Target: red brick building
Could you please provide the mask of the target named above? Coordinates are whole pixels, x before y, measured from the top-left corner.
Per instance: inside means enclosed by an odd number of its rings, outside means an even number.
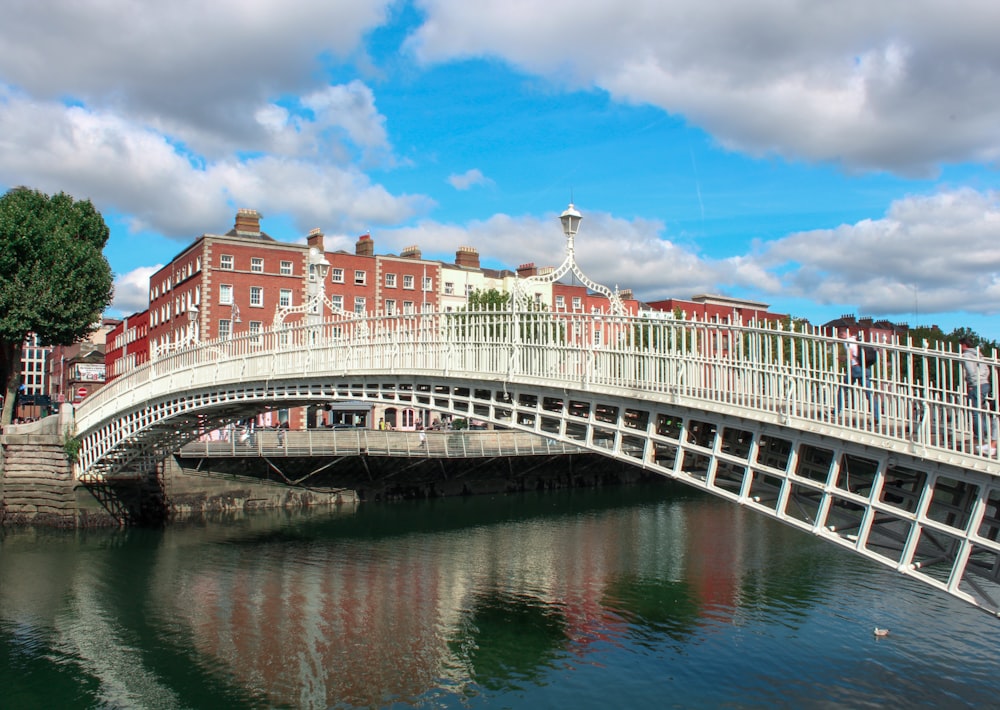
[[[877,342],[893,342],[897,337],[903,339],[908,334],[908,326],[904,324],[894,324],[886,320],[880,320],[876,321],[868,317],[858,319],[852,315],[842,315],[841,317],[823,324],[822,328],[826,330],[828,335],[834,336],[838,334],[839,329],[844,328],[848,331],[848,337],[856,337],[861,334],[861,340]]]
[[[753,320],[774,322],[786,319],[788,315],[768,312],[769,304],[719,295],[694,295],[690,300],[678,299],[668,299],[650,302],[646,305],[653,311],[671,312],[690,320],[695,319],[704,322],[712,322],[728,324],[748,324]]]
[[[552,284],[552,310],[557,313],[611,313],[609,300],[606,296],[588,290],[585,286],[566,284],[557,282]],[[633,298],[631,290],[623,290],[618,294],[626,315],[636,315],[639,310],[639,302]]]
[[[149,322],[149,309],[131,314],[115,325],[107,335],[105,352],[106,382],[109,382],[123,373],[141,366],[149,360],[149,344],[148,340]]]
[[[376,272],[378,311],[385,314],[400,313],[418,313],[438,307],[438,287],[441,277],[441,262],[423,260],[421,250],[414,245],[404,249],[399,256],[387,255],[377,257]]]
[[[163,353],[193,342],[227,338],[239,334],[259,332],[272,323],[278,310],[287,306],[301,306],[307,299],[308,245],[279,242],[260,230],[260,213],[242,208],[237,214],[235,227],[224,235],[204,234],[150,278],[149,345],[152,353]],[[322,233],[310,234],[310,243],[322,244]],[[301,318],[303,313],[294,313],[287,318],[290,323]]]

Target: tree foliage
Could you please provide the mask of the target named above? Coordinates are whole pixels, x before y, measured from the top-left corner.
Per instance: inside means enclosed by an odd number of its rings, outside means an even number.
[[[70,345],[91,333],[99,323],[104,309],[110,304],[113,291],[113,274],[103,251],[109,236],[109,230],[102,217],[89,200],[76,200],[64,193],[49,196],[36,190],[20,187],[8,191],[0,200],[0,376],[5,392],[2,423],[10,423],[20,379],[22,344],[30,332],[36,334],[41,345]]]

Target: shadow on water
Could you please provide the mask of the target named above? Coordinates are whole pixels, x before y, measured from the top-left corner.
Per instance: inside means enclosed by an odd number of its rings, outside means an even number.
[[[536,598],[501,593],[496,590],[476,595],[449,643],[456,664],[468,671],[469,676],[488,691],[519,689],[530,683],[537,683],[565,649],[568,630],[566,621],[556,608]]]
[[[208,518],[196,523],[181,523],[173,526],[180,532],[194,528],[208,529],[222,520],[229,526],[224,532],[229,543],[253,545],[268,542],[299,542],[321,539],[379,540],[401,535],[442,533],[543,518],[554,519],[598,514],[619,508],[705,498],[704,494],[665,479],[661,482],[601,489],[575,489],[547,492],[531,492],[362,504],[356,507],[286,511],[262,511],[243,516]]]

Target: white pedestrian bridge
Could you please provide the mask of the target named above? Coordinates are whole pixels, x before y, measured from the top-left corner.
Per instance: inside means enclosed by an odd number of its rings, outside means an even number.
[[[882,343],[869,387],[844,384],[844,343],[816,332],[795,332],[787,327],[694,322],[662,315],[552,314],[530,309],[510,309],[366,317],[345,314],[222,341],[196,343],[161,356],[104,386],[77,408],[75,429],[82,442],[76,473],[83,482],[107,481],[123,475],[156,475],[158,462],[201,434],[265,410],[341,400],[359,400],[395,407],[414,407],[527,432],[618,459],[722,497],[844,547],[996,614],[1000,613],[1000,461],[995,453],[979,454],[972,417],[994,418],[993,410],[973,411],[966,401],[960,356],[916,344]]]

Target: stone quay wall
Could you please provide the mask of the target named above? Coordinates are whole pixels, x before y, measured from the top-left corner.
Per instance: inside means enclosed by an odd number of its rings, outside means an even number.
[[[50,416],[37,422],[9,427],[0,438],[0,525],[35,524],[59,527],[78,527],[82,518],[93,516],[103,520],[107,517],[98,506],[94,508],[80,504],[77,484],[73,475],[73,467],[66,452],[67,426],[71,426],[71,417],[57,416]]]

